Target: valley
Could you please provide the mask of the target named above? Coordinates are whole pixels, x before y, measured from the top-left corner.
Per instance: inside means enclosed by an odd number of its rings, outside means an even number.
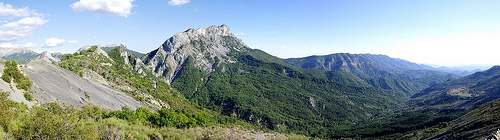
[[[5,59],[1,74],[6,75],[7,65],[19,62],[15,67],[20,75],[25,75],[33,84],[24,88],[18,87],[15,76],[6,78],[0,84],[2,91],[17,98],[2,97],[1,112],[25,117],[0,120],[0,125],[15,138],[37,138],[21,135],[38,130],[28,126],[31,112],[50,113],[45,117],[65,119],[76,128],[67,132],[82,133],[88,130],[99,139],[106,135],[99,130],[117,130],[122,134],[152,139],[157,137],[191,139],[196,137],[173,137],[173,133],[185,132],[189,135],[211,139],[229,139],[228,135],[241,139],[252,137],[249,133],[264,131],[254,135],[262,139],[311,138],[334,139],[352,138],[357,139],[473,139],[498,137],[500,123],[497,118],[500,97],[498,83],[500,67],[496,66],[481,72],[456,71],[444,70],[383,55],[339,53],[327,55],[282,59],[257,49],[250,48],[225,25],[186,30],[176,33],[157,48],[145,54],[129,49],[123,44],[85,46],[73,53],[37,53],[29,50],[13,49],[3,49],[0,58]],[[134,125],[142,130],[131,130],[124,126],[114,126],[109,124]],[[20,93],[32,95],[32,101],[20,97]],[[79,120],[96,127],[84,129]],[[272,133],[273,137],[261,137]],[[55,135],[47,138],[62,138]],[[67,117],[61,112],[70,113]],[[145,131],[144,135],[138,134]]]

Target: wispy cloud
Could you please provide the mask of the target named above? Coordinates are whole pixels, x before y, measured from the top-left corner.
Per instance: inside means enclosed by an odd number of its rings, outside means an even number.
[[[244,35],[244,33],[236,33],[238,34],[233,34],[237,36]]]
[[[0,17],[3,18],[2,22],[6,24],[0,25],[0,41],[8,42],[13,41],[17,41],[21,38],[26,37],[32,34],[32,33],[37,27],[46,23],[50,21],[43,18],[44,14],[37,13],[27,7],[21,8],[16,8],[9,4],[5,4],[0,2]]]
[[[50,38],[46,40],[44,46],[45,47],[54,47],[63,46],[64,44],[65,39],[64,41],[64,39],[54,38]]]
[[[178,6],[186,4],[190,2],[190,0],[172,0],[168,2],[169,5],[174,6]]]
[[[74,40],[69,40],[68,43],[72,44],[77,43],[80,41]]]
[[[95,14],[104,15],[108,15],[125,17],[126,18],[130,15],[132,14],[131,9],[135,6],[131,3],[135,0],[81,0],[78,2],[74,3],[70,5],[74,11],[89,11]]]
[[[269,32],[263,32],[263,34],[272,34],[279,33],[279,31],[273,31]]]

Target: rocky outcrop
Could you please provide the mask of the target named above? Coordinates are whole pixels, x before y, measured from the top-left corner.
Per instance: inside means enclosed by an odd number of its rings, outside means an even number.
[[[141,74],[144,76],[146,76],[145,71],[145,65],[140,58],[136,57],[135,55],[130,52],[129,52],[124,48],[120,48],[118,49],[119,53],[119,59],[123,59],[124,64],[128,67],[129,67],[140,74]]]
[[[157,49],[142,57],[142,59],[151,72],[157,76],[164,76],[167,82],[171,82],[175,79],[176,75],[181,69],[182,65],[186,59],[190,56],[195,59],[195,66],[208,73],[213,71],[212,66],[217,61],[225,63],[231,63],[235,61],[227,55],[232,51],[244,51],[248,50],[248,47],[230,31],[229,27],[225,25],[220,26],[211,26],[207,28],[189,29],[183,32],[180,32],[168,39]]]

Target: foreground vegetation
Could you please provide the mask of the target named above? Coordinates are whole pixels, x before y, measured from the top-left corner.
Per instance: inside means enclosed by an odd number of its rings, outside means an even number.
[[[233,119],[236,122],[227,122],[229,125],[222,125],[213,118],[206,116],[195,114],[185,114],[167,109],[163,109],[155,113],[153,113],[144,108],[139,108],[135,112],[125,108],[121,111],[113,111],[102,109],[96,106],[84,106],[81,110],[66,106],[60,106],[56,103],[49,103],[29,108],[25,105],[7,99],[9,93],[1,91],[0,94],[0,139],[243,139],[247,138],[258,137],[258,135],[245,135],[250,132],[246,130]],[[270,135],[261,133],[269,138],[283,139],[287,138],[298,139],[306,139],[305,137],[293,135],[288,136],[279,134]]]
[[[18,89],[22,89],[26,91],[27,91],[30,86],[31,88],[32,82],[29,77],[26,76],[22,74],[18,68],[18,64],[15,59],[11,61],[5,61],[5,69],[4,69],[2,77],[1,77],[5,82],[10,83],[13,81]]]

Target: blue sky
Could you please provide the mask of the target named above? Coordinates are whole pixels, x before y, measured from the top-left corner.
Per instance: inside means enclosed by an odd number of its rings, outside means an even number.
[[[392,57],[405,59],[413,62],[440,65],[481,64],[500,65],[500,9],[498,0],[481,0],[477,1],[451,0],[327,0],[320,1],[298,0],[277,1],[273,0],[116,0],[52,0],[48,1],[30,0],[0,0],[0,47],[10,47],[27,48],[40,51],[50,51],[73,52],[84,45],[125,43],[128,48],[145,53],[157,48],[167,39],[176,33],[191,28],[198,28],[224,24],[228,25],[234,34],[252,48],[258,48],[281,58],[300,57],[312,55],[322,55],[340,52],[385,54]]]

